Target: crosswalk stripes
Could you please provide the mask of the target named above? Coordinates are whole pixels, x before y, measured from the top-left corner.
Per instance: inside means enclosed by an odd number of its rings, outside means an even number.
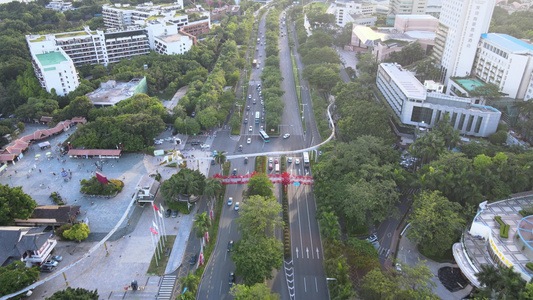
[[[175,284],[176,284],[177,276],[175,275],[165,275],[162,280],[160,285],[159,288],[158,294],[156,299],[161,300],[169,300],[172,298]]]

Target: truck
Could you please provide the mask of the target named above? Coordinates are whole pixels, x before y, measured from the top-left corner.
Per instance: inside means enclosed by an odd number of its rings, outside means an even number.
[[[254,59],[252,63],[252,66],[255,67],[257,66],[257,59]]]

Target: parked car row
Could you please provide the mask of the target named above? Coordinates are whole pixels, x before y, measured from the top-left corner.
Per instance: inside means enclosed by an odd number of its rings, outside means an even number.
[[[63,257],[61,256],[55,255],[48,258],[50,259],[41,264],[40,269],[41,273],[42,272],[48,273],[53,271],[58,266],[59,262],[63,260]]]

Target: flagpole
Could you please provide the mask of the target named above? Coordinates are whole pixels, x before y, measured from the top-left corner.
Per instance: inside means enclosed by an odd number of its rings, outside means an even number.
[[[151,231],[150,234],[154,250],[154,257],[156,262],[156,266],[158,266],[158,262],[157,253],[156,247],[154,243],[153,233]]]
[[[159,224],[157,215],[159,215],[161,217],[163,216],[157,207],[154,203],[153,201],[152,204],[152,205],[154,213],[154,217],[155,221]],[[163,232],[162,234],[166,237],[166,233],[164,232],[164,228],[163,230],[162,228]],[[163,208],[161,205],[161,210],[163,210]],[[164,239],[166,238],[163,238],[163,242],[164,244]]]
[[[156,215],[156,223],[160,226],[162,234],[163,239],[162,237],[163,245],[164,245],[167,238],[166,235],[166,231],[164,227],[164,223],[163,225],[161,217],[163,216],[160,214],[159,213],[157,217]]]
[[[167,234],[167,232],[165,227],[164,220],[162,214],[159,214],[160,220],[162,224],[163,231],[165,232],[165,237]],[[162,206],[160,202],[160,206],[162,209]]]

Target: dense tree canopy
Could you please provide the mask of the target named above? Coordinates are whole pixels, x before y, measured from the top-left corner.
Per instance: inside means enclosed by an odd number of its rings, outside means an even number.
[[[6,184],[7,185],[0,185],[0,225],[11,225],[14,218],[21,219],[28,219],[32,214],[37,204],[31,197],[22,191],[22,187],[13,187],[13,188]]]
[[[280,298],[279,294],[273,294],[268,286],[264,283],[257,283],[251,286],[241,285],[236,285],[232,288],[230,292],[235,298],[235,300],[279,300]]]
[[[191,196],[198,196],[203,195],[205,187],[205,182],[206,178],[202,173],[197,170],[192,170],[187,168],[183,168],[177,173],[172,175],[169,179],[164,181],[161,185],[160,189],[163,197],[167,201],[177,201],[178,196],[181,195],[186,196],[189,200]]]
[[[78,288],[74,289],[70,287],[67,287],[67,289],[55,292],[51,297],[45,299],[48,300],[98,300],[99,298],[99,294],[98,296],[97,290],[92,291],[81,288]]]
[[[39,271],[38,267],[34,267],[30,268],[26,267],[24,262],[20,261],[15,261],[10,264],[6,266],[0,268],[0,297],[17,291],[24,288],[29,285],[33,283],[38,279],[39,275]]]

